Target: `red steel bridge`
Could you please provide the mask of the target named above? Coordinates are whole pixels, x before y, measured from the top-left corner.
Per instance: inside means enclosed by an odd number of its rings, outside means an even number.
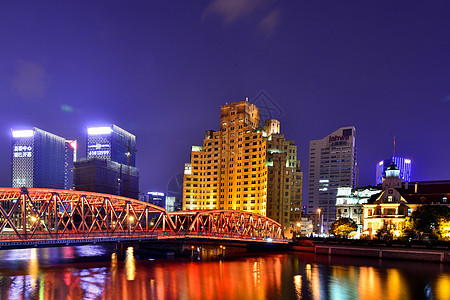
[[[160,241],[191,239],[198,239],[210,242],[272,243],[287,244],[280,224],[271,219],[261,215],[244,211],[222,210],[181,211],[169,213],[163,208],[144,202],[124,197],[90,192],[36,188],[0,188],[0,248],[13,248],[101,243]]]

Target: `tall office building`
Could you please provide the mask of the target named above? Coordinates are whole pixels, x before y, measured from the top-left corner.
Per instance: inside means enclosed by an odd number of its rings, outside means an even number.
[[[318,214],[320,208],[321,220],[321,228],[318,232],[328,232],[329,226],[336,220],[336,196],[338,187],[349,187],[353,188],[357,186],[358,174],[358,168],[356,156],[356,147],[355,143],[356,131],[354,126],[340,128],[322,139],[310,141],[309,154],[308,198],[307,214]]]
[[[301,197],[301,177],[300,166],[296,157],[296,145],[291,141],[286,141],[284,137],[279,131],[280,126],[278,120],[267,120],[265,126],[261,127],[259,109],[247,101],[229,103],[221,107],[220,131],[207,130],[202,146],[193,146],[191,150],[191,162],[185,165],[183,185],[183,209],[191,210],[212,209],[231,209],[248,211],[268,216],[281,223],[285,229],[285,234],[289,234],[293,225],[300,221]],[[271,148],[269,152],[267,148],[269,142]],[[271,193],[269,198],[267,192]]]
[[[399,168],[400,172],[400,178],[401,178],[403,182],[410,182],[411,180],[411,160],[407,158],[394,156],[389,159],[386,159],[379,162],[376,166],[376,183],[377,185],[381,185],[383,181],[384,175],[387,168],[393,163]]]
[[[34,128],[27,130],[12,130],[11,181],[11,187],[18,187],[53,188],[63,189],[70,184],[70,176],[67,172],[67,165],[71,161],[67,161],[66,150],[66,140],[63,138],[40,129]]]
[[[283,134],[280,134],[280,125],[279,121],[271,119],[266,121],[264,129],[268,132],[267,142],[267,166],[268,170],[267,191],[267,216],[281,223],[284,231],[287,236],[292,236],[295,231],[300,231],[301,217],[302,191],[302,184],[303,174],[300,169],[300,161],[297,160],[297,147],[293,141],[286,140]]]
[[[88,127],[87,146],[86,152],[87,154],[87,159],[94,158],[104,159],[116,162],[121,164],[128,165],[128,155],[129,157],[129,165],[135,168],[136,154],[136,137],[132,134],[115,125],[108,125],[110,126],[94,127]]]
[[[75,140],[66,140],[65,145],[65,168],[64,172],[65,176],[64,189],[69,190],[73,190],[73,174],[74,162],[76,161],[77,155],[77,141]]]
[[[88,127],[87,132],[88,133],[87,140],[86,159],[75,162],[74,175],[74,186],[75,190],[80,190],[111,194],[134,198],[138,200],[139,188],[139,171],[135,166],[136,144],[136,137],[132,134],[114,125],[109,126],[93,127]]]

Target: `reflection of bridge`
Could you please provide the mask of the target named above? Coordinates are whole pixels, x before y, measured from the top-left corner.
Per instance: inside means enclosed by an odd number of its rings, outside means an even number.
[[[184,211],[169,213],[164,209],[151,204],[133,199],[111,195],[80,191],[33,188],[0,188],[0,248],[14,248],[40,246],[50,246],[93,243],[133,242],[148,241],[186,239],[196,239],[221,242],[266,243],[287,243],[280,224],[264,216],[243,211],[223,210]]]

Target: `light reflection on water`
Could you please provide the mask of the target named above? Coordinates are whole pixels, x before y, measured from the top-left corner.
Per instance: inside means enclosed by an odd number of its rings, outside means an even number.
[[[194,261],[179,259],[160,259],[152,260],[138,256],[131,247],[127,248],[123,257],[97,246],[85,246],[89,248],[73,247],[42,249],[8,250],[0,251],[0,299],[187,299],[363,299],[449,299],[450,291],[450,266],[445,265],[409,262],[401,262],[315,256],[311,254],[272,254],[264,256],[243,257],[225,261]],[[92,260],[85,262],[79,262],[80,257],[84,260],[87,254],[102,256],[107,253],[107,260]],[[72,262],[66,263],[69,257],[75,258]],[[18,261],[23,263],[11,264]]]

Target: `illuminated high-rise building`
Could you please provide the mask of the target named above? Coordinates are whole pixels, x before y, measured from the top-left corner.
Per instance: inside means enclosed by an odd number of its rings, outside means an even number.
[[[322,139],[310,141],[309,154],[308,193],[308,203],[307,208],[308,214],[321,214],[321,226],[318,232],[328,232],[328,228],[336,220],[336,202],[337,188],[342,187],[348,187],[353,188],[357,186],[358,174],[358,168],[356,156],[356,131],[354,126],[340,128]]]
[[[87,140],[86,159],[75,162],[74,175],[74,186],[75,190],[80,190],[111,194],[129,197],[138,199],[139,189],[139,170],[135,167],[136,145],[136,137],[132,134],[115,125],[107,125],[109,126],[92,127],[88,127],[87,132]]]
[[[191,162],[185,165],[183,185],[183,209],[191,210],[214,209],[231,209],[248,211],[268,216],[282,224],[287,236],[293,229],[293,225],[300,221],[301,197],[301,177],[300,166],[296,157],[296,145],[291,141],[287,141],[279,131],[280,126],[278,120],[267,120],[265,126],[261,127],[259,109],[253,104],[246,101],[229,103],[221,107],[220,131],[207,130],[202,146],[193,146],[191,150]],[[267,146],[269,142],[271,147],[270,152]]]
[[[394,156],[389,159],[386,159],[379,162],[376,166],[376,183],[377,185],[381,185],[383,181],[384,175],[387,168],[393,163],[397,166],[400,172],[400,178],[401,178],[403,182],[410,182],[411,180],[411,159],[406,158],[402,157],[398,157]]]
[[[87,145],[86,154],[88,159],[93,158],[104,159],[126,165],[129,163],[130,166],[135,167],[136,161],[136,137],[132,134],[115,125],[108,125],[110,126],[92,127],[88,127]],[[129,161],[127,160],[129,155]]]
[[[73,160],[73,154],[69,159],[66,155],[66,139],[40,129],[34,128],[27,130],[12,130],[11,173],[11,187],[18,187],[51,188],[64,189],[69,186],[72,186],[70,174],[67,167]]]
[[[281,223],[284,231],[287,236],[292,236],[295,231],[300,231],[301,219],[302,191],[302,184],[303,174],[300,169],[300,161],[297,160],[297,147],[293,141],[286,140],[283,134],[280,134],[280,125],[279,121],[271,119],[265,122],[265,129],[268,134],[267,139],[267,164],[268,169],[267,194],[267,216]]]
[[[65,176],[64,189],[69,190],[73,190],[73,174],[74,162],[76,161],[77,155],[77,141],[75,140],[66,140],[65,145],[65,168],[64,172]]]

